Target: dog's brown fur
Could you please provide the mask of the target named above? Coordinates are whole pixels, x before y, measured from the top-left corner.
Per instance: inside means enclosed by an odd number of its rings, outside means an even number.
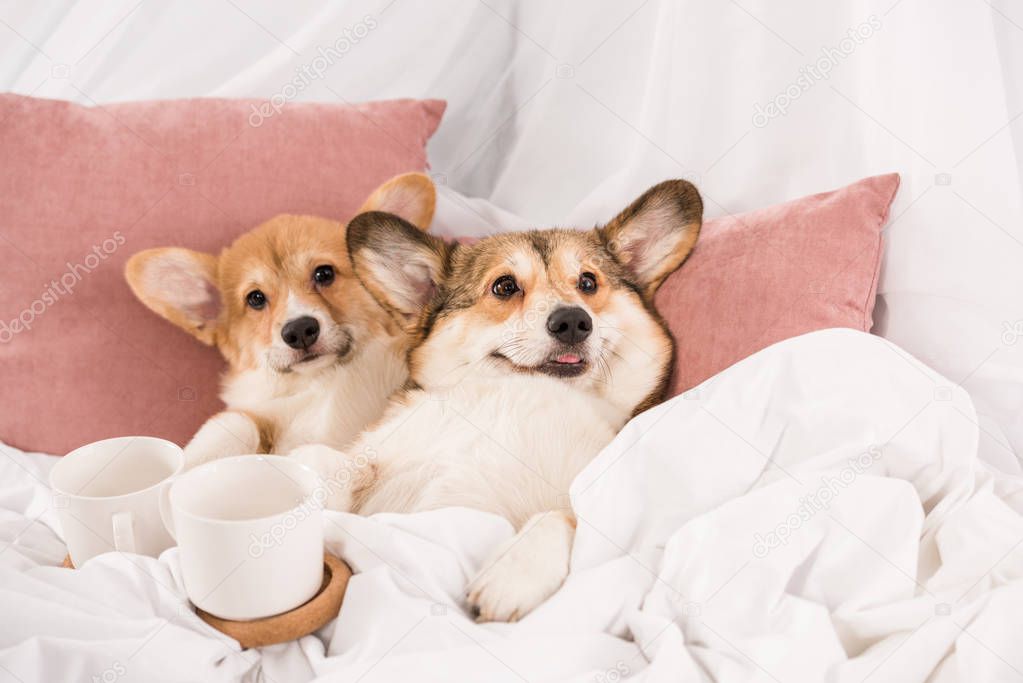
[[[396,334],[395,326],[360,285],[348,258],[345,224],[315,216],[279,215],[240,237],[217,256],[174,247],[147,250],[133,255],[126,264],[125,275],[132,290],[146,306],[206,344],[215,345],[229,363],[229,375],[253,369],[269,344],[285,313],[286,293],[306,301],[311,307],[322,307],[335,322],[351,322],[369,327],[375,334]],[[415,226],[428,227],[436,205],[429,177],[416,173],[397,177],[377,188],[361,207],[360,212],[383,209],[402,214]],[[330,287],[316,287],[309,276],[318,265],[332,265],[337,278]],[[193,293],[198,305],[182,304],[168,289],[181,286],[196,287],[204,281],[206,290]],[[267,294],[268,307],[258,311],[246,306],[245,295],[257,289]],[[178,266],[183,266],[198,275],[193,284],[164,279]],[[394,198],[397,191],[420,200]]]
[[[669,384],[676,353],[666,324],[653,305],[653,295],[664,279],[684,262],[695,245],[702,223],[703,204],[697,189],[685,181],[669,181],[650,188],[605,226],[589,231],[554,229],[496,235],[472,244],[447,243],[435,238],[424,239],[425,256],[440,283],[426,305],[418,309],[396,310],[382,284],[373,277],[362,277],[367,288],[413,336],[409,356],[410,380],[405,389],[417,390],[422,342],[447,318],[456,315],[477,316],[479,326],[501,324],[542,298],[556,295],[567,303],[582,299],[599,319],[613,296],[635,297],[657,323],[666,359],[655,388],[632,411],[633,416],[659,403]],[[633,269],[637,254],[625,229],[642,210],[647,217],[664,211],[686,227],[680,238],[640,283]],[[349,248],[352,255],[364,248],[386,253],[387,247],[380,241],[388,239],[389,216],[371,212],[358,217],[349,230]],[[523,291],[507,302],[489,296],[488,285],[504,274],[534,274],[520,281]],[[592,272],[597,278],[597,291],[591,295],[581,293],[576,286],[580,272]]]
[[[230,410],[212,417],[185,449],[189,463],[238,452],[274,452],[315,441],[343,445],[382,409],[390,392],[408,376],[403,362],[411,339],[362,286],[350,263],[344,223],[314,216],[280,215],[241,236],[217,256],[176,247],[152,249],[133,255],[126,265],[125,277],[141,303],[206,344],[215,345],[228,363],[221,395]],[[428,228],[435,208],[435,189],[428,175],[413,173],[395,177],[373,192],[360,210],[388,210],[402,216],[420,229]],[[283,339],[284,323],[312,316],[319,326],[315,341],[306,346],[291,346]],[[332,269],[332,280],[318,280],[315,274],[326,266]],[[252,306],[247,298],[256,291],[264,297],[264,305]],[[340,409],[331,417],[320,414],[337,401]]]

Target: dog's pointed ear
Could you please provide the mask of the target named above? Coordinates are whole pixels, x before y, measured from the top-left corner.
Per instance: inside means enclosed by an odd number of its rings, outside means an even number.
[[[399,216],[381,212],[367,212],[354,217],[347,227],[347,245],[354,269],[360,280],[373,296],[406,330],[413,327],[423,309],[440,286],[447,272],[449,255],[453,247],[442,240],[427,234]]]
[[[436,188],[431,178],[423,173],[414,172],[396,176],[387,181],[375,190],[360,208],[359,213],[374,211],[386,212],[397,215],[422,230],[427,230],[430,226],[436,206]]]
[[[650,188],[604,227],[598,228],[598,232],[607,248],[630,273],[634,281],[647,297],[652,297],[665,278],[681,265],[695,245],[702,223],[703,206],[701,197],[695,186],[685,180],[677,179],[662,182]]]
[[[213,345],[216,335],[216,327],[221,305],[217,281],[217,259],[212,255],[181,248],[158,248],[135,253],[125,265],[125,277],[132,291],[142,303],[159,315],[188,332],[204,343]]]

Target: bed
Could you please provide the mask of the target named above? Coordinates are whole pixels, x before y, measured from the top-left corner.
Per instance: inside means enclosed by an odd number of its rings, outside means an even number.
[[[339,619],[299,641],[248,651],[195,616],[181,584],[177,547],[155,558],[109,552],[72,571],[58,566],[66,549],[54,529],[53,498],[45,481],[52,456],[11,452],[2,461],[0,528],[9,540],[0,557],[0,601],[7,616],[0,626],[0,667],[15,680],[76,680],[110,676],[132,680],[439,680],[864,680],[1015,680],[1023,666],[1015,640],[1023,621],[1023,484],[978,459],[975,409],[966,392],[879,337],[850,330],[824,330],[775,344],[635,419],[576,479],[570,494],[579,522],[569,579],[555,596],[517,624],[476,624],[465,610],[464,585],[514,529],[498,516],[459,507],[411,515],[383,514],[368,518],[327,511],[326,546],[355,569]]]

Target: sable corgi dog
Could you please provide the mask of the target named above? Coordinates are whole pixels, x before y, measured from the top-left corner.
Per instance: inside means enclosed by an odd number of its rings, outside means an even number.
[[[344,224],[312,216],[280,215],[241,236],[217,256],[181,248],[154,248],[131,256],[124,272],[131,289],[146,306],[206,344],[215,345],[228,363],[220,394],[228,409],[208,419],[185,448],[187,467],[210,459],[246,453],[285,453],[301,444],[320,443],[343,447],[385,410],[389,396],[407,380],[406,355],[411,338],[361,285],[350,264]],[[427,175],[411,173],[392,178],[372,193],[360,211],[389,211],[421,229],[428,228],[435,208],[435,187]]]
[[[631,416],[658,403],[667,384],[674,355],[673,341],[651,302],[660,283],[687,259],[702,224],[702,201],[694,185],[678,179],[653,186],[607,225],[588,231],[556,229],[492,236],[471,245],[448,244],[387,213],[373,212],[354,217],[348,228],[348,246],[355,271],[372,294],[415,339],[409,355],[410,379],[380,420],[342,453],[322,446],[305,446],[292,453],[327,478],[330,507],[363,513],[422,511],[461,505],[502,515],[514,525],[518,534],[498,550],[467,588],[467,600],[481,620],[516,620],[556,591],[567,575],[576,521],[567,496],[574,477],[616,434]]]

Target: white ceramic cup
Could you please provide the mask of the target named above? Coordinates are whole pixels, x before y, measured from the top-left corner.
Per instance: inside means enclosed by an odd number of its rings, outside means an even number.
[[[178,541],[183,583],[192,603],[210,614],[228,620],[253,620],[289,611],[311,599],[321,589],[324,561],[322,508],[327,493],[318,476],[308,467],[282,456],[242,455],[208,462],[183,474],[169,487],[160,504],[166,526]]]
[[[72,562],[79,567],[96,555],[114,550],[155,556],[175,543],[164,528],[160,513],[161,495],[171,479],[182,469],[184,461],[182,449],[173,443],[155,437],[127,436],[90,443],[67,454],[52,468],[49,479],[54,495],[54,504]]]

